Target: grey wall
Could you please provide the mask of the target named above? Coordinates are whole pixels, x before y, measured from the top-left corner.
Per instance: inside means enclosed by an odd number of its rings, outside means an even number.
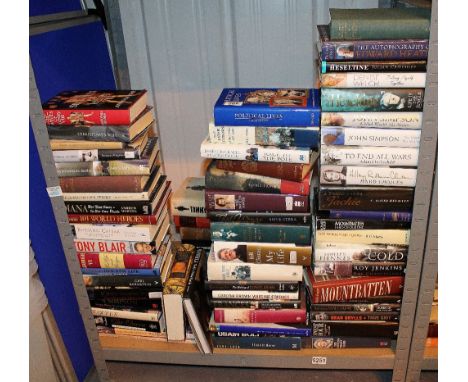
[[[378,7],[378,0],[323,0],[119,0],[131,87],[149,89],[156,106],[163,157],[167,174],[175,190],[186,176],[201,176],[202,162],[199,153],[199,146],[206,134],[214,103],[222,87],[313,87],[315,82],[314,62],[316,58],[317,24],[329,23],[328,7],[349,8]]]

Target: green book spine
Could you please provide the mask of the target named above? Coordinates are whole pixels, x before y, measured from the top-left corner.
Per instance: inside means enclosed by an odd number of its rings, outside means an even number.
[[[298,245],[310,245],[311,241],[311,231],[310,226],[272,225],[264,224],[239,223],[220,222],[211,222],[211,240],[236,241],[274,243],[294,243]]]

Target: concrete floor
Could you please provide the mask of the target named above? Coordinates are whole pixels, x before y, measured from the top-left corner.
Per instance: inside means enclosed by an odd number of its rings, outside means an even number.
[[[221,382],[288,382],[292,381],[303,382],[391,382],[391,371],[341,371],[282,369],[263,369],[239,368],[186,366],[180,365],[152,364],[117,362],[108,362],[110,375],[114,382]],[[422,372],[420,382],[434,382],[438,381],[437,372]]]

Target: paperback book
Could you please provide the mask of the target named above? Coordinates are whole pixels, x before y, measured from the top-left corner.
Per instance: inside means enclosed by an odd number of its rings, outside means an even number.
[[[393,112],[323,112],[321,116],[321,126],[339,126],[348,127],[371,128],[400,129],[421,129],[422,125],[422,112]]]

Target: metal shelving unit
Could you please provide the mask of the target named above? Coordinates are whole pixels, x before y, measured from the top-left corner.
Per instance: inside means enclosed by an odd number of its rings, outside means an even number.
[[[431,361],[424,358],[423,333],[428,321],[427,301],[432,301],[433,282],[437,261],[437,184],[434,180],[437,144],[437,0],[433,0],[433,12],[425,102],[423,128],[420,148],[418,176],[416,185],[410,246],[404,291],[399,334],[395,347],[391,349],[353,349],[285,351],[239,350],[219,350],[211,355],[202,355],[194,345],[160,342],[149,339],[138,339],[104,336],[99,337],[94,322],[73,243],[73,238],[62,196],[56,189],[59,184],[51,152],[33,71],[30,63],[30,117],[56,220],[81,313],[100,381],[110,381],[106,361],[125,361],[214,366],[288,368],[393,370],[393,382],[417,380],[421,367],[427,366]],[[119,68],[119,63],[125,64],[125,42],[121,33],[112,33],[119,21],[119,9],[117,0],[105,3],[110,27],[111,50],[118,53],[118,58],[114,57],[115,73],[121,83],[131,87],[128,77],[128,67]],[[433,204],[429,229],[427,223],[433,198]]]

